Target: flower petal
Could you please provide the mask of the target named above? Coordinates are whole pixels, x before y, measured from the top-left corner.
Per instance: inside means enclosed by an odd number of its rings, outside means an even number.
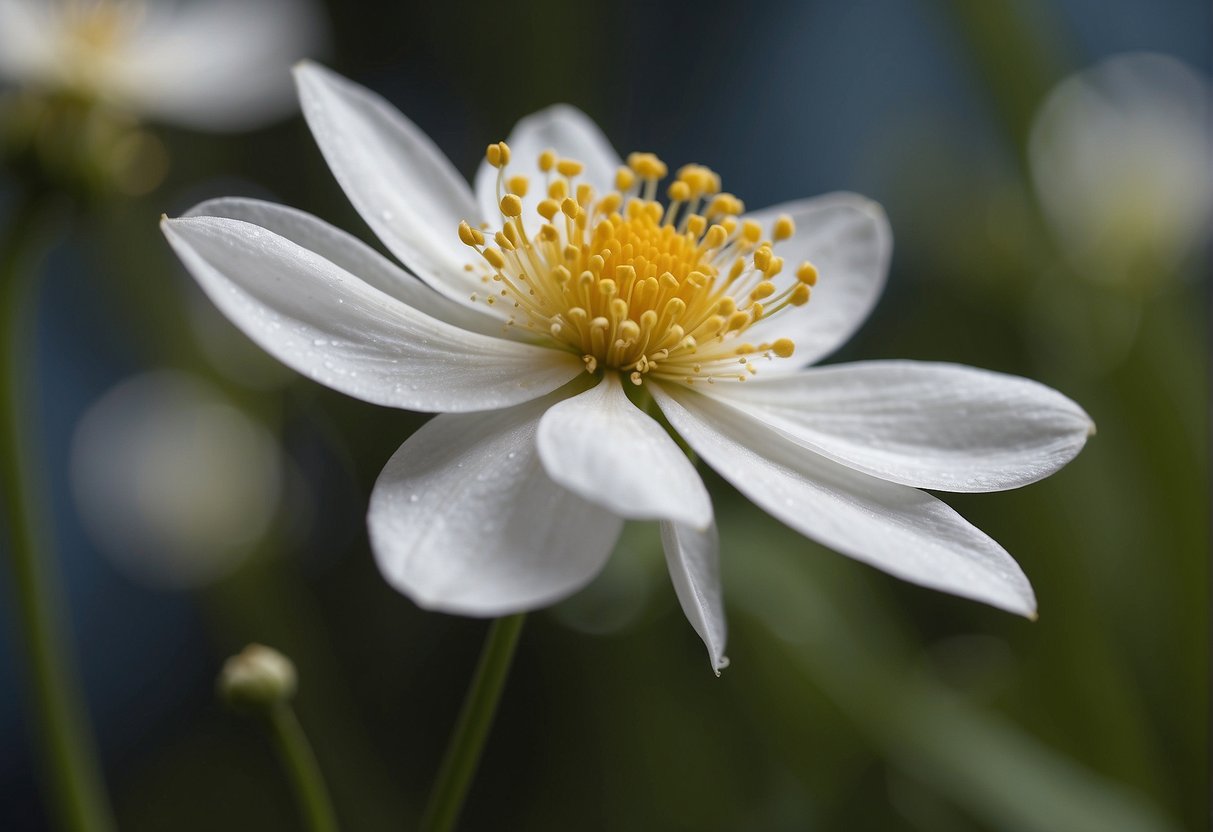
[[[727,635],[727,627],[722,596],[719,566],[719,542],[715,523],[701,531],[679,523],[662,522],[660,526],[663,546],[672,582],[684,613],[707,647],[713,669],[717,676],[730,663],[724,652]]]
[[[759,321],[747,333],[747,339],[755,342],[786,337],[795,341],[795,354],[789,359],[772,362],[762,370],[768,374],[789,372],[822,359],[847,341],[871,312],[884,286],[892,250],[892,233],[883,210],[878,204],[854,193],[834,193],[764,209],[745,215],[769,230],[776,217],[784,213],[793,219],[797,231],[790,239],[774,244],[775,254],[785,259],[785,270],[794,270],[805,259],[815,264],[821,276],[809,302],[801,307],[789,307],[765,320]]]
[[[592,119],[578,109],[566,104],[557,104],[523,118],[517,124],[507,139],[511,152],[510,174],[525,174],[533,179],[532,185],[523,199],[523,219],[530,224],[540,222],[534,209],[547,193],[541,185],[538,157],[544,150],[554,149],[559,157],[574,159],[584,164],[584,169],[577,181],[588,182],[599,196],[613,189],[614,176],[622,161],[608,140]],[[483,216],[495,226],[500,218],[496,189],[497,169],[482,161],[474,181],[476,195]]]
[[[344,393],[373,403],[416,410],[459,411],[492,409],[526,401],[554,390],[585,370],[582,363],[568,353],[480,335],[440,322],[379,291],[326,259],[270,231],[248,223],[214,216],[163,220],[161,228],[181,259],[214,303],[255,342],[290,367]]]
[[[458,226],[461,221],[477,222],[479,211],[467,184],[441,152],[420,129],[380,96],[314,63],[304,62],[296,67],[295,74],[304,115],[327,162],[351,202],[370,227],[398,259],[432,287],[460,303],[471,304],[470,294],[484,289],[479,276],[462,268],[477,255],[459,241]]]
[[[653,386],[653,394],[672,425],[711,466],[760,507],[799,532],[827,546],[905,580],[983,602],[1030,617],[1035,615],[1035,599],[1025,575],[1006,551],[939,500],[919,490],[880,480],[853,470],[804,449],[745,414],[685,388]]]
[[[309,0],[266,0],[252,4],[242,0],[209,0],[205,3],[149,4],[131,40],[123,45],[121,57],[109,66],[115,75],[106,82],[124,103],[166,121],[202,130],[243,130],[269,123],[293,112],[298,107],[287,72],[293,63],[324,48],[326,24],[318,4]]]
[[[24,83],[45,83],[55,75],[57,26],[53,8],[48,4],[31,0],[0,0],[0,80]]]
[[[256,199],[242,198],[220,198],[203,202],[188,211],[185,216],[217,216],[247,222],[271,231],[319,255],[387,294],[430,316],[467,330],[497,337],[502,336],[505,328],[501,320],[482,313],[480,309],[456,302],[438,293],[355,237],[304,211]]]
[[[537,441],[539,453],[549,476],[566,488],[626,518],[672,520],[700,529],[708,527],[713,516],[710,499],[701,478],[678,446],[656,422],[633,405],[626,396],[616,373],[607,372],[600,383],[591,389],[554,405],[541,420]]]
[[[554,399],[550,397],[490,414],[440,414],[405,442],[382,471],[371,496],[368,523],[375,558],[386,581],[424,608],[474,616],[498,616],[536,608],[563,598],[588,583],[603,567],[622,529],[622,519],[559,486],[548,477],[538,457],[535,436],[541,415]]]
[[[714,385],[702,391],[761,421],[797,444],[873,476],[914,487],[963,492],[995,491],[1019,487],[1049,476],[1075,457],[1095,428],[1092,421],[1078,405],[1055,390],[1028,379],[952,364],[906,361],[874,361],[817,368],[765,379],[762,374],[743,384]]]

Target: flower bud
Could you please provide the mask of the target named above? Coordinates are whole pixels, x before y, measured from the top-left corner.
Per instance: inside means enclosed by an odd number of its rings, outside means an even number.
[[[238,654],[227,659],[217,680],[218,694],[234,710],[249,713],[263,713],[290,700],[295,693],[297,682],[297,671],[290,659],[274,649],[255,643],[248,646]]]

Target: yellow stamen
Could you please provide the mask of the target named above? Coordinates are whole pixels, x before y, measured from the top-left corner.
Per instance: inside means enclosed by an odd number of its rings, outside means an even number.
[[[547,195],[534,208],[544,222],[528,229],[521,213],[530,182],[524,175],[505,176],[511,153],[501,141],[487,147],[485,158],[498,169],[499,229],[484,232],[463,221],[458,228],[459,239],[479,254],[466,268],[479,272],[491,291],[472,297],[513,307],[507,326],[517,326],[581,357],[588,373],[606,369],[621,371],[636,385],[650,376],[689,383],[742,381],[759,372],[761,362],[791,357],[796,345],[787,337],[752,344],[743,337],[756,323],[808,303],[818,270],[806,261],[787,277],[777,247],[796,233],[790,216],[777,217],[767,239],[759,223],[738,218],[745,206],[735,195],[721,192],[720,176],[702,165],[684,165],[666,190],[668,205],[657,202],[657,183],[670,172],[664,162],[652,153],[633,153],[615,175],[615,189],[598,197],[590,182],[579,180],[585,165],[545,149],[537,159]],[[494,245],[485,246],[486,232]]]

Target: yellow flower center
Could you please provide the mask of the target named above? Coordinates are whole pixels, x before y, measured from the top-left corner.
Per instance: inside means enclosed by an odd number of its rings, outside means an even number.
[[[791,357],[795,346],[789,338],[752,344],[744,336],[754,322],[808,302],[818,272],[809,262],[787,272],[773,245],[795,233],[792,219],[781,215],[765,235],[759,223],[739,218],[744,206],[734,195],[721,192],[719,176],[704,166],[684,165],[667,188],[667,205],[655,200],[659,181],[667,176],[667,166],[651,153],[633,153],[616,175],[614,190],[599,197],[589,184],[578,181],[584,165],[545,150],[538,159],[547,192],[536,208],[537,217],[523,218],[523,200],[531,184],[525,176],[506,176],[510,149],[502,142],[489,146],[485,158],[498,169],[497,196],[501,219],[499,231],[460,223],[459,238],[481,256],[464,268],[481,271],[486,304],[511,303],[514,311],[506,326],[521,326],[582,356],[589,373],[601,367],[627,372],[635,385],[649,375],[685,381],[743,380],[757,371],[757,361]]]
[[[62,10],[60,37],[63,43],[61,72],[71,85],[87,91],[101,82],[94,76],[107,70],[106,64],[121,52],[146,13],[145,0],[67,0]]]

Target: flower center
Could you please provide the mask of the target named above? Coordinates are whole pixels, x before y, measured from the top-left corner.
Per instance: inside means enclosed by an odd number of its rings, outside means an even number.
[[[71,78],[73,83],[86,89],[97,82],[93,74],[103,68],[104,63],[119,53],[146,12],[144,0],[68,0],[63,7],[60,35],[63,41],[63,53],[65,65],[60,69]]]
[[[481,256],[465,269],[481,271],[486,304],[511,303],[514,309],[506,326],[518,325],[581,355],[589,373],[601,367],[624,371],[639,386],[647,374],[686,381],[744,380],[758,371],[756,361],[791,357],[795,344],[787,338],[753,344],[744,335],[755,322],[808,302],[818,271],[807,261],[789,275],[772,247],[795,232],[791,217],[779,216],[766,237],[759,223],[739,218],[744,206],[736,196],[721,192],[719,176],[700,164],[683,166],[667,189],[667,205],[656,200],[658,182],[667,176],[667,166],[651,153],[633,153],[615,175],[615,190],[600,196],[579,178],[584,165],[544,150],[537,163],[545,179],[546,196],[535,207],[537,217],[523,218],[523,199],[531,186],[526,176],[506,176],[510,150],[504,142],[489,146],[485,157],[496,169],[500,227],[488,242],[489,225],[477,229],[465,221],[459,225],[459,238]]]

